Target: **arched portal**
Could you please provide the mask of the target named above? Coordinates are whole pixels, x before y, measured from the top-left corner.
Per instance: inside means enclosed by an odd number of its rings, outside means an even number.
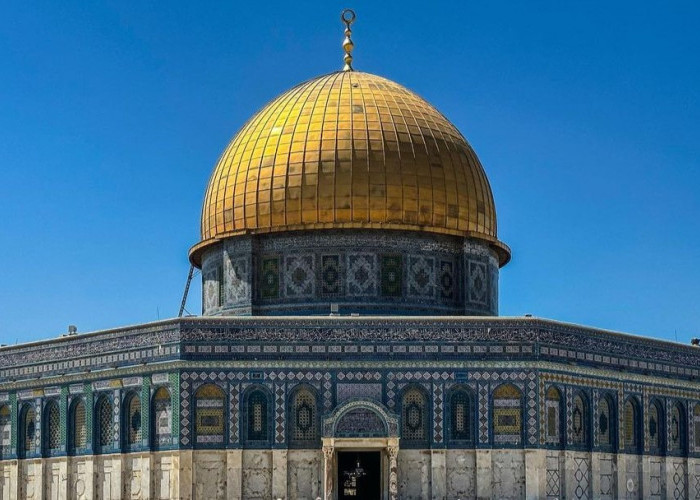
[[[370,400],[356,399],[347,401],[332,412],[323,422],[324,482],[324,496],[326,500],[350,498],[387,498],[394,500],[398,498],[398,472],[397,461],[399,446],[399,434],[398,417],[379,403]]]

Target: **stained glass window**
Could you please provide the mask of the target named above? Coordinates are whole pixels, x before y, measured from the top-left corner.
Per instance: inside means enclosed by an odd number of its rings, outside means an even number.
[[[572,444],[579,446],[584,446],[588,445],[589,428],[588,427],[588,414],[586,402],[581,394],[576,394],[573,399],[572,404]]]
[[[316,401],[314,394],[305,387],[296,391],[292,400],[291,431],[290,444],[295,447],[316,446],[318,439],[318,431]]]
[[[669,451],[680,453],[685,451],[685,424],[683,408],[680,403],[675,403],[671,409],[671,415],[669,439]]]
[[[700,452],[700,403],[698,403],[694,406],[692,418],[692,422],[694,433],[694,447],[696,452]]]
[[[603,396],[599,401],[598,406],[598,416],[597,420],[598,432],[598,441],[600,445],[604,447],[612,445],[614,437],[613,430],[614,418],[611,411],[612,404],[607,396]]]
[[[248,395],[247,402],[247,441],[268,441],[268,403],[266,394],[261,390],[254,390]]]
[[[171,395],[167,388],[161,387],[156,390],[153,399],[153,424],[154,432],[153,441],[155,447],[168,445],[172,443],[172,422]]]
[[[24,457],[32,453],[36,448],[35,441],[37,437],[36,414],[33,405],[26,405],[23,409],[21,426],[23,433],[22,445],[20,449],[22,456]]]
[[[630,451],[635,451],[639,448],[640,442],[639,416],[638,415],[637,405],[631,397],[625,402],[624,411],[624,447]]]
[[[142,428],[141,401],[139,395],[134,394],[127,398],[126,410],[124,414],[125,418],[124,426],[126,437],[126,443],[128,447],[141,444],[142,434]]]
[[[11,442],[11,412],[9,406],[5,405],[0,407],[0,460],[4,458],[10,452]]]
[[[450,438],[456,441],[465,441],[470,442],[473,440],[472,435],[472,406],[470,394],[465,389],[460,389],[453,391],[450,400],[451,431]]]
[[[201,445],[220,444],[224,442],[224,432],[225,428],[224,413],[225,394],[221,388],[214,384],[206,384],[199,388],[195,394],[196,419],[195,426],[196,443]]]
[[[560,421],[561,399],[561,395],[559,391],[556,387],[552,386],[547,391],[545,405],[546,431],[546,443],[560,445],[561,443],[561,426]]]
[[[411,388],[404,393],[402,400],[402,430],[401,434],[402,444],[413,445],[420,445],[426,442],[428,438],[427,421],[427,403],[426,398],[423,392],[416,388]]]
[[[78,400],[73,406],[71,423],[72,421],[72,452],[85,448],[87,445],[87,433],[86,410],[84,402],[82,400]]]
[[[515,386],[511,384],[506,384],[498,387],[493,394],[493,434],[495,443],[504,444],[517,445],[522,443],[522,411],[521,404],[522,396],[520,390]]]
[[[60,447],[60,442],[61,438],[60,431],[60,413],[58,405],[55,401],[50,401],[46,404],[44,416],[45,422],[44,422],[46,433],[43,437],[44,441],[44,446],[47,453],[57,452]]]
[[[113,406],[109,396],[104,396],[98,400],[96,415],[97,419],[96,447],[98,452],[113,446],[114,442],[113,425],[114,427],[113,410]]]

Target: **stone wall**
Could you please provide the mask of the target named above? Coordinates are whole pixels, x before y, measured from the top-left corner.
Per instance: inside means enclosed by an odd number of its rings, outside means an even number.
[[[315,499],[323,496],[323,456],[320,450],[213,450],[114,455],[91,457],[0,461],[0,500],[35,499],[160,499],[171,498],[194,499]],[[399,499],[449,498],[551,499],[558,498],[582,499],[587,498],[643,498],[692,499],[700,497],[700,459],[526,449],[512,450],[400,450],[398,461]]]

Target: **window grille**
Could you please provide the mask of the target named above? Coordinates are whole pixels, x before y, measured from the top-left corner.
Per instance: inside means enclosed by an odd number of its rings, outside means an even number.
[[[98,404],[97,419],[98,424],[97,441],[98,447],[100,451],[113,445],[114,438],[112,429],[114,424],[113,413],[113,406],[109,398],[110,397],[102,397]]]
[[[292,403],[292,434],[291,438],[292,444],[297,446],[306,445],[315,445],[318,439],[318,432],[316,402],[314,395],[307,389],[300,389],[295,393]]]
[[[46,422],[45,424],[47,432],[45,437],[46,449],[49,452],[56,452],[60,447],[61,436],[60,433],[60,412],[57,404],[54,400],[46,404],[47,406],[45,414]]]
[[[402,432],[401,436],[402,442],[406,442],[416,444],[427,442],[427,405],[425,395],[418,389],[414,388],[409,390],[404,394],[402,402]]]
[[[451,410],[451,439],[461,441],[472,441],[472,427],[471,423],[472,415],[472,410],[471,399],[467,391],[461,389],[453,392],[450,402]]]
[[[72,429],[73,435],[73,451],[85,448],[87,445],[87,433],[86,410],[84,402],[80,399],[73,407]]]
[[[256,390],[251,393],[248,398],[247,431],[247,441],[266,441],[268,438],[268,427],[267,423],[268,419],[267,397],[262,391]]]

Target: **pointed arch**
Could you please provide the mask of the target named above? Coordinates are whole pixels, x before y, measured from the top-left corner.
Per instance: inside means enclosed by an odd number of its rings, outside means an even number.
[[[642,422],[640,406],[638,399],[633,396],[629,396],[625,401],[623,409],[623,435],[624,441],[621,447],[624,447],[624,450],[631,453],[641,453],[643,449],[643,437]]]
[[[685,407],[682,402],[676,401],[671,405],[670,412],[670,425],[668,439],[668,452],[677,455],[685,455],[687,451],[687,435],[686,414]]]
[[[226,441],[225,436],[226,432],[225,409],[226,396],[224,390],[216,384],[211,383],[200,386],[195,393],[195,426],[194,430],[195,440],[195,446],[200,447],[211,447],[224,445]]]
[[[590,449],[591,439],[590,414],[590,405],[587,397],[584,392],[579,390],[574,393],[572,400],[572,421],[571,426],[572,434],[571,446],[584,449]]]
[[[497,387],[493,392],[492,398],[493,432],[493,438],[494,444],[513,446],[521,446],[523,442],[522,405],[522,392],[516,385],[509,383],[505,383]]]
[[[19,418],[19,433],[18,454],[19,458],[25,458],[33,456],[37,451],[36,441],[38,432],[35,407],[32,403],[24,403],[20,409]]]
[[[611,393],[603,393],[598,401],[598,410],[594,424],[597,426],[598,446],[605,451],[616,451],[618,438],[617,434],[618,422],[615,399]]]
[[[429,442],[429,398],[427,392],[422,386],[416,385],[409,385],[403,391],[401,397],[401,439],[402,447],[411,448],[424,448],[428,446]]]
[[[52,456],[56,454],[60,451],[61,443],[61,434],[60,409],[56,400],[50,399],[44,405],[42,420],[43,425],[42,440],[42,449],[44,456]]]
[[[122,407],[122,419],[121,426],[122,432],[123,450],[127,452],[136,450],[142,448],[142,408],[140,395],[135,391],[129,391],[124,397]]]
[[[94,449],[96,454],[106,453],[115,449],[114,422],[113,403],[110,395],[104,394],[97,399],[95,406],[94,431]]]
[[[256,448],[265,448],[271,446],[272,442],[272,396],[270,391],[267,387],[260,385],[255,385],[250,387],[244,392],[243,403],[245,411],[243,421],[243,442],[245,446]]]
[[[650,401],[648,409],[648,424],[649,444],[650,452],[653,454],[662,454],[665,449],[665,421],[666,423],[663,403],[659,399],[655,398]]]
[[[80,397],[73,399],[70,405],[68,423],[68,443],[67,450],[69,455],[74,455],[85,451],[87,447],[88,441],[86,406],[84,400]]]
[[[475,400],[473,392],[470,387],[463,385],[458,385],[450,389],[447,399],[448,403],[447,420],[447,438],[450,443],[458,445],[462,445],[470,447],[474,445],[475,439]]]
[[[152,429],[152,448],[156,450],[171,446],[172,444],[172,402],[170,390],[166,387],[162,386],[156,389],[153,394],[151,406],[152,416],[151,415]]]
[[[554,385],[550,385],[545,394],[545,439],[547,444],[559,447],[563,445],[564,428],[562,424],[566,421],[561,417],[564,413],[564,400],[563,395],[560,389]]]
[[[318,395],[316,389],[311,386],[303,384],[297,386],[292,390],[289,398],[288,411],[288,442],[290,448],[318,448],[320,444],[320,421],[318,407]]]
[[[700,403],[697,403],[694,405],[692,417],[693,421],[692,426],[693,424],[694,446],[694,451],[699,454],[700,450]]]

